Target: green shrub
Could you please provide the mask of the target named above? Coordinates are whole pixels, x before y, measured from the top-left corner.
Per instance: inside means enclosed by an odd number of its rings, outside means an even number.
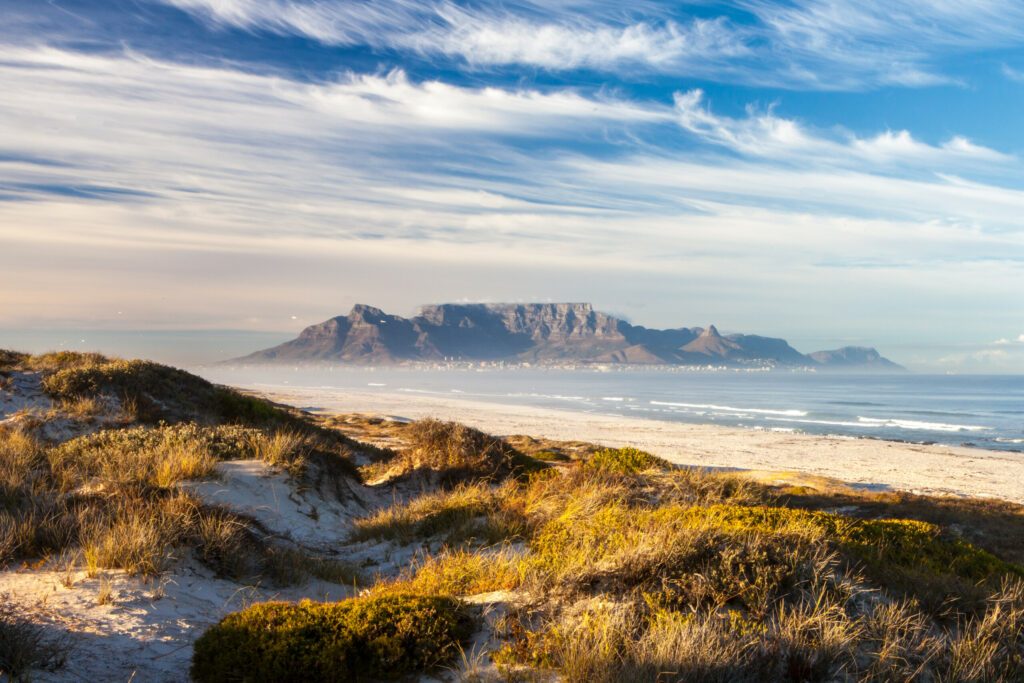
[[[265,424],[273,421],[281,416],[281,412],[266,400],[242,394],[230,389],[219,387],[213,392],[213,405],[217,414],[225,421],[253,424]]]
[[[974,582],[1009,575],[1024,576],[1024,570],[960,539],[944,537],[936,525],[913,520],[893,519],[865,520],[828,513],[778,507],[757,506],[716,505],[704,508],[690,508],[682,513],[690,523],[709,523],[719,528],[731,531],[755,531],[771,533],[802,527],[816,530],[842,550],[863,562],[876,574],[898,569],[931,576],[951,575]],[[659,514],[673,516],[672,508],[667,508]]]
[[[289,603],[275,602],[259,604],[226,617],[196,641],[191,672],[193,679],[199,683],[221,683],[225,681],[268,682],[351,681],[396,678],[434,669],[452,661],[460,651],[460,644],[472,634],[473,624],[463,604],[452,598],[395,594],[356,598],[338,603]]]
[[[630,447],[615,449],[604,449],[593,454],[587,461],[587,466],[601,470],[625,474],[634,474],[650,470],[664,470],[672,467],[668,461],[641,450]]]

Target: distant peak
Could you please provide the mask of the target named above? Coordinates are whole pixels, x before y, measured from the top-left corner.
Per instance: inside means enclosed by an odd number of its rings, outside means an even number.
[[[370,315],[373,316],[384,316],[385,314],[382,310],[376,307],[364,304],[357,303],[352,308],[349,315],[354,316]]]
[[[710,325],[701,333],[701,337],[715,338],[721,336],[718,331],[714,324]]]

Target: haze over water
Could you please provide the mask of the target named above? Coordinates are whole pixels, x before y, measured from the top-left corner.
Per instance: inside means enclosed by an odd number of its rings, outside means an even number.
[[[435,395],[439,397],[691,423],[714,424],[759,429],[981,447],[989,449],[1024,452],[1024,376],[850,375],[778,372],[664,372],[634,369],[605,372],[545,369],[467,370],[381,369],[274,367],[206,367],[199,372],[213,381],[257,389],[310,387],[323,389]]]

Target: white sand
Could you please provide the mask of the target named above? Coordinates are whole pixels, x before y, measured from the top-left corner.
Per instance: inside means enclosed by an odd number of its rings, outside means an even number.
[[[523,434],[563,440],[582,440],[611,446],[634,445],[677,463],[706,467],[799,472],[834,478],[853,485],[881,490],[894,489],[922,493],[999,498],[1024,504],[1024,455],[962,447],[928,446],[868,439],[841,438],[678,423],[610,415],[565,411],[409,394],[291,388],[269,391],[261,387],[262,392],[275,401],[298,406],[314,406],[323,412],[358,412],[412,418],[433,417],[459,421],[498,435]]]
[[[33,672],[33,681],[132,681],[187,682],[194,639],[223,616],[255,602],[270,600],[337,600],[351,596],[353,588],[312,579],[303,585],[277,589],[266,586],[249,586],[216,578],[210,570],[186,555],[175,569],[155,580],[132,577],[119,570],[106,570],[91,579],[80,566],[68,574],[49,565],[37,570],[14,566],[0,572],[0,597],[20,614],[47,627],[48,636],[65,632],[70,649],[65,666],[54,672]],[[254,517],[280,541],[291,540],[310,550],[328,550],[341,547],[354,515],[362,511],[356,500],[347,505],[323,497],[309,488],[299,493],[286,477],[259,461],[233,461],[218,463],[219,480],[183,484],[206,502]],[[339,559],[358,562],[372,556],[385,566],[384,547],[370,547],[354,557],[350,548]],[[105,582],[111,590],[111,602],[98,605],[97,596]],[[410,558],[398,555],[391,563],[407,563]]]

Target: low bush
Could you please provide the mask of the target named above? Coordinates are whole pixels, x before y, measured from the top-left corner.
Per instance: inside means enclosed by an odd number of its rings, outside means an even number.
[[[263,603],[230,615],[204,633],[195,643],[191,674],[196,683],[220,683],[224,681],[272,682],[349,681],[391,679],[434,670],[453,661],[472,632],[473,622],[463,604],[451,598],[394,594],[356,598],[337,603]]]
[[[604,449],[591,455],[586,462],[588,466],[596,469],[625,474],[634,474],[651,470],[666,470],[672,466],[668,461],[641,450],[629,447],[615,449]]]

